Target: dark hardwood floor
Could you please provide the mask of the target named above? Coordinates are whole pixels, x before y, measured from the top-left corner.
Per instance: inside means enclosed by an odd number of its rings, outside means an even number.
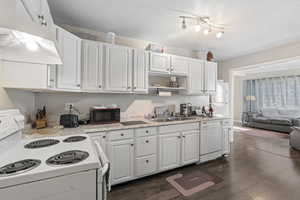
[[[235,129],[235,140],[231,148],[232,153],[229,157],[220,159],[199,165],[193,165],[156,175],[113,187],[108,196],[108,200],[300,200],[300,153],[294,150],[289,147],[288,135],[279,133],[250,129],[243,129]],[[193,170],[202,170],[222,178],[222,182],[205,190],[188,197],[184,197],[178,192],[166,181],[166,177],[178,173],[185,173]]]

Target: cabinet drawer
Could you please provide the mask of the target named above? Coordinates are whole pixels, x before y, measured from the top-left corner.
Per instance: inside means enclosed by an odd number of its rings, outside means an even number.
[[[130,139],[134,137],[134,133],[133,129],[128,129],[130,130],[123,130],[113,131],[109,132],[109,138],[111,141],[118,140],[126,139]]]
[[[201,124],[202,127],[213,126],[221,126],[222,125],[222,121],[205,121],[201,122]]]
[[[222,126],[231,126],[231,120],[223,120],[222,124],[224,125]]]
[[[185,131],[191,130],[195,130],[199,129],[199,123],[189,123],[187,124],[170,125],[162,126],[160,126],[158,130],[159,130],[159,134],[171,133]]]
[[[141,137],[136,139],[136,155],[137,157],[142,156],[150,155],[152,154],[156,154],[157,146],[157,136],[152,136],[150,137]]]
[[[146,127],[148,128],[143,128],[135,129],[135,133],[136,137],[141,137],[145,136],[156,135],[157,131],[156,127]]]
[[[157,167],[157,160],[155,155],[151,155],[153,156],[150,156],[139,158],[136,159],[136,176],[141,176],[145,175],[150,174],[156,171]]]

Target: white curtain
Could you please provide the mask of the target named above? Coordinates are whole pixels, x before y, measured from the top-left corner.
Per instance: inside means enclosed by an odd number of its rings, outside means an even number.
[[[248,96],[255,96],[257,101],[252,101],[248,102],[244,99],[244,111],[248,111],[255,112],[259,110],[264,107],[281,107],[294,108],[300,105],[300,76],[288,76],[284,77],[278,77],[259,79],[252,80],[248,80],[244,81],[244,97]]]

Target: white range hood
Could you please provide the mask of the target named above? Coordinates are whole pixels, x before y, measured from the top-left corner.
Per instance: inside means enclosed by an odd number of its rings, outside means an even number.
[[[28,4],[24,4],[28,0],[0,0],[0,53],[1,59],[5,60],[21,62],[37,63],[46,64],[63,64],[57,50],[55,40],[55,28],[41,26],[41,24],[35,22],[32,17],[28,13]]]

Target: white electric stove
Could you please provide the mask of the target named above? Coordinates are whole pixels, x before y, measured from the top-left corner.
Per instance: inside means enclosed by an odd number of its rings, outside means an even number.
[[[68,199],[77,200],[103,200],[103,167],[98,153],[101,149],[96,150],[95,147],[102,148],[98,145],[94,145],[88,135],[74,135],[72,136],[52,137],[30,140],[23,140],[15,141],[14,145],[7,146],[7,150],[3,153],[0,152],[0,197],[6,200],[14,200],[18,199],[29,200],[64,200]],[[4,118],[0,113],[0,127],[5,123],[11,126],[19,124],[14,118]],[[6,137],[0,139],[0,145],[9,143],[4,141],[10,138],[20,138],[13,136],[20,134],[18,129],[15,128],[11,134],[6,133]],[[4,135],[0,128],[0,134]],[[8,123],[7,120],[13,120]]]

